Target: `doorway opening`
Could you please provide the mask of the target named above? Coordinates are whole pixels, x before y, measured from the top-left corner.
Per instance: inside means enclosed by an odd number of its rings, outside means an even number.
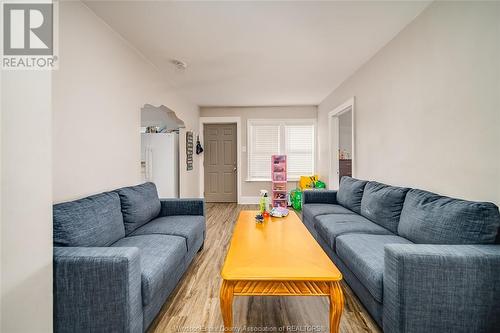
[[[354,150],[355,146],[354,141],[354,97],[333,110],[328,114],[329,126],[329,158],[330,162],[329,175],[329,189],[338,189],[342,176],[348,176],[352,177],[355,169]]]
[[[202,117],[200,120],[200,138],[203,142],[204,151],[201,155],[200,194],[205,198],[206,202],[240,202],[240,177],[240,119],[237,117]]]
[[[145,104],[141,109],[141,177],[143,182],[153,182],[156,186],[160,198],[177,198],[181,196],[180,189],[182,177],[182,172],[179,166],[180,162],[179,136],[184,137],[186,133],[182,131],[185,129],[184,121],[178,118],[174,111],[163,105],[157,107],[150,104]]]

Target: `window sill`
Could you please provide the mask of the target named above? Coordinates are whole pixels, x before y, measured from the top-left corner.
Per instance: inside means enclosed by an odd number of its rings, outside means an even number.
[[[269,179],[264,179],[264,178],[262,179],[246,179],[245,182],[270,182],[273,180]],[[289,178],[288,177],[287,182],[295,182],[299,181],[299,178]]]

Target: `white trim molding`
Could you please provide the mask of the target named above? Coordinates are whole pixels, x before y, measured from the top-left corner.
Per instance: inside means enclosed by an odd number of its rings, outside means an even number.
[[[339,124],[338,117],[343,113],[351,111],[352,129],[352,173],[355,177],[356,164],[355,145],[355,98],[354,96],[328,113],[328,124],[329,132],[328,130],[329,146],[329,168],[328,189],[339,189],[339,176],[338,155],[339,145],[338,138]]]
[[[241,178],[241,144],[242,146],[241,137],[241,117],[199,117],[199,132],[200,140],[204,147],[204,124],[219,124],[236,123],[237,129],[237,171],[236,169],[237,177],[237,203],[240,204],[242,199],[241,194],[241,189],[242,183]],[[204,152],[200,156],[200,172],[199,181],[200,197],[204,197]]]

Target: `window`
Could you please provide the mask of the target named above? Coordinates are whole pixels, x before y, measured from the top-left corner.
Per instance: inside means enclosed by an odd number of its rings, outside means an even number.
[[[251,181],[271,181],[271,168],[270,163],[272,154],[283,154],[287,155],[287,164],[288,168],[287,172],[288,180],[298,180],[301,175],[310,175],[314,174],[315,149],[315,119],[303,119],[299,120],[248,120],[248,180]]]
[[[314,124],[306,125],[290,125],[286,124],[284,127],[285,133],[285,143],[284,152],[287,156],[287,167],[288,165],[287,175],[289,179],[297,179],[302,175],[310,175],[314,174],[314,158],[315,160],[314,151]]]

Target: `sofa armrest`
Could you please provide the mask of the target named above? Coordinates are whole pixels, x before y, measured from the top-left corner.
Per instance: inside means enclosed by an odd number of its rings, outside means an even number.
[[[205,204],[204,199],[200,198],[191,198],[187,199],[160,199],[161,207],[160,216],[185,215],[198,215],[205,216]]]
[[[139,250],[135,248],[81,247],[55,247],[54,255],[54,332],[78,332],[82,331],[95,332],[143,332],[143,319],[141,289],[141,275]]]
[[[312,203],[337,204],[337,191],[333,190],[304,190],[302,196],[302,205]]]
[[[385,246],[385,267],[383,279],[383,324],[384,332],[490,332],[500,327],[500,245],[434,245],[412,244],[393,244]]]

